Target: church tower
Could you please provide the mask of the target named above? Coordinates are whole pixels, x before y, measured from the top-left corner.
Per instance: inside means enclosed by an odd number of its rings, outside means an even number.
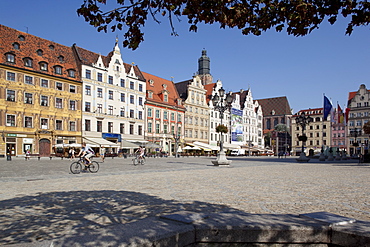
[[[203,85],[211,84],[213,82],[213,78],[211,74],[210,73],[210,59],[207,55],[207,52],[204,48],[202,51],[202,55],[198,60],[198,74],[200,77]]]

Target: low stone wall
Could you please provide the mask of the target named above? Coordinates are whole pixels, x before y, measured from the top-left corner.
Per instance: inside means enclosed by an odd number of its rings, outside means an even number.
[[[204,214],[182,211],[174,214],[148,218],[129,224],[116,225],[99,231],[89,230],[51,241],[37,243],[28,243],[27,246],[149,246],[167,246],[171,247],[180,246],[260,246],[315,246],[321,247],[328,246],[332,247],[347,246],[365,247],[370,245],[370,222],[358,221],[324,212],[302,215],[249,214],[216,213]]]

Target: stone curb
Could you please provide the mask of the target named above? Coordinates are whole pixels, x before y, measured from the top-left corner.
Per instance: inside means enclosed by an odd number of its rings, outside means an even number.
[[[82,246],[172,246],[201,246],[229,244],[259,246],[301,246],[326,246],[330,244],[337,246],[360,246],[365,247],[370,245],[370,222],[358,221],[342,225],[338,225],[298,215],[251,214],[239,215],[231,213],[224,213],[204,215],[191,212],[178,212],[178,213],[162,217],[152,217],[129,224],[119,224],[95,231],[89,230],[68,235],[57,240],[10,245],[14,247],[40,247],[48,246],[52,247],[65,246],[77,247]],[[188,221],[193,215],[194,222]]]

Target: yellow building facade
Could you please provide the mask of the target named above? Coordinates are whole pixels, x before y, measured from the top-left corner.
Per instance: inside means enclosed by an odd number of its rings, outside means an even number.
[[[81,143],[81,121],[82,117],[81,106],[82,98],[81,93],[82,87],[78,68],[71,48],[46,40],[0,25],[0,35],[5,38],[0,41],[0,131],[1,135],[0,150],[0,156],[9,154],[13,156],[24,155],[27,150],[32,154],[39,156],[64,155],[66,148]]]

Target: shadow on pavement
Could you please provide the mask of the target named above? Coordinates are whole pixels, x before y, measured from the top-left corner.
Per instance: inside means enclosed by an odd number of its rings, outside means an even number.
[[[61,238],[67,235],[74,241],[84,235],[89,234],[90,238],[94,238],[95,244],[102,245],[106,242],[113,243],[119,243],[122,233],[117,235],[113,229],[122,224],[130,224],[148,218],[185,210],[194,212],[213,213],[217,213],[221,212],[228,213],[246,214],[244,212],[221,205],[198,202],[186,203],[163,199],[141,193],[121,191],[104,190],[106,191],[85,191],[40,193],[35,196],[25,196],[7,200],[0,201],[0,227],[2,230],[0,233],[0,245],[9,244],[25,243],[29,242],[51,240]],[[106,231],[102,236],[101,231]]]

